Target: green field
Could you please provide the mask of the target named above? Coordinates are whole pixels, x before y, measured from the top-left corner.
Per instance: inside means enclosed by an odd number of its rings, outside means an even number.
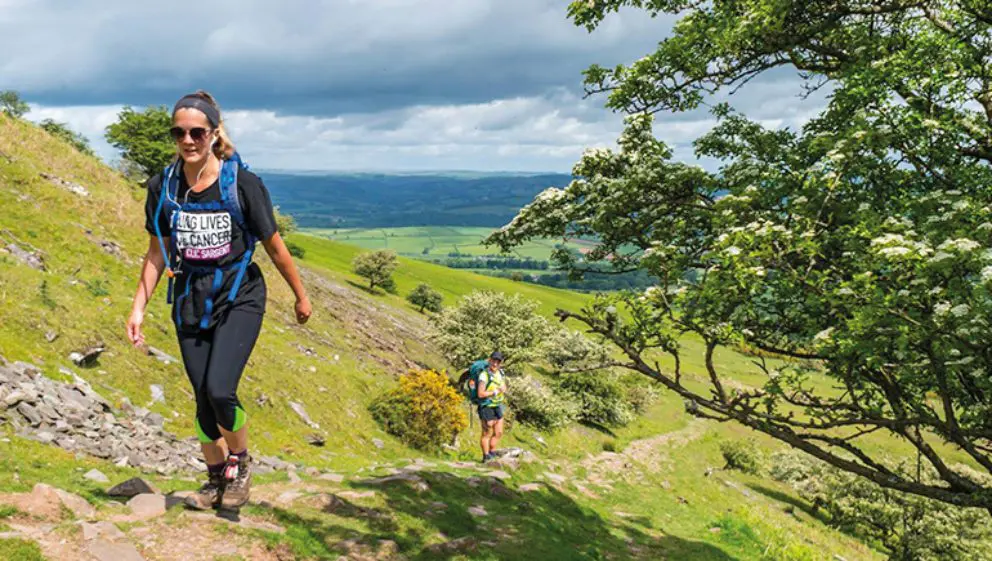
[[[483,246],[482,240],[492,232],[493,228],[473,227],[425,226],[421,227],[351,229],[305,229],[305,232],[325,238],[369,249],[392,249],[401,255],[421,258],[436,257],[446,257],[450,253],[458,253],[470,255],[492,255],[499,254],[499,248]],[[557,242],[553,240],[531,241],[515,249],[512,254],[523,259],[528,257],[538,260],[549,260],[551,252]],[[569,241],[570,246],[577,248],[591,247],[591,243]]]

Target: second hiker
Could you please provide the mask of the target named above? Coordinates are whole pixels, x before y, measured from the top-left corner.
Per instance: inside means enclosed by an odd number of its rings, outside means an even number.
[[[496,457],[494,453],[503,434],[504,425],[506,384],[504,372],[501,367],[505,357],[500,351],[494,351],[488,359],[482,359],[473,363],[467,372],[469,398],[477,406],[481,425],[481,433],[480,444],[483,456],[482,461],[487,461]]]

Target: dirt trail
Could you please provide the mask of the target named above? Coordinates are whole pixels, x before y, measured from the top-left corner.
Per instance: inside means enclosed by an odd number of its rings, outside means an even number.
[[[671,466],[674,461],[671,454],[674,449],[680,448],[699,438],[704,434],[706,427],[704,420],[693,419],[682,429],[648,438],[634,441],[621,452],[604,452],[586,459],[578,464],[586,470],[588,482],[608,487],[610,482],[619,478],[628,482],[638,482],[644,472],[654,473]]]

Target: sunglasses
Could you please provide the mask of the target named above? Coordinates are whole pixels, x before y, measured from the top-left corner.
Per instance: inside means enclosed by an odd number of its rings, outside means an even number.
[[[184,129],[181,127],[175,126],[170,129],[170,136],[177,142],[182,141],[188,133],[191,138],[194,142],[199,142],[205,139],[208,133],[209,129],[202,127],[194,127],[190,129]]]

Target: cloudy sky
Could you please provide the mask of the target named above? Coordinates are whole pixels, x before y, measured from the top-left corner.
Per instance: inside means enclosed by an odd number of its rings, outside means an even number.
[[[31,106],[30,120],[54,118],[85,134],[105,159],[117,156],[103,140],[103,131],[122,106],[171,105],[185,93],[202,87],[217,96],[238,149],[260,169],[568,171],[585,147],[613,145],[623,117],[603,109],[603,96],[583,99],[581,71],[593,63],[608,65],[632,61],[650,52],[667,33],[672,21],[629,10],[613,16],[591,35],[566,19],[567,0],[213,0],[197,4],[126,0],[0,0],[0,89],[15,89]],[[753,116],[779,126],[800,124],[813,107],[797,99],[798,82],[789,75],[754,83],[730,100]],[[691,158],[689,142],[712,124],[705,114],[659,116],[657,135],[676,146],[678,155]]]

